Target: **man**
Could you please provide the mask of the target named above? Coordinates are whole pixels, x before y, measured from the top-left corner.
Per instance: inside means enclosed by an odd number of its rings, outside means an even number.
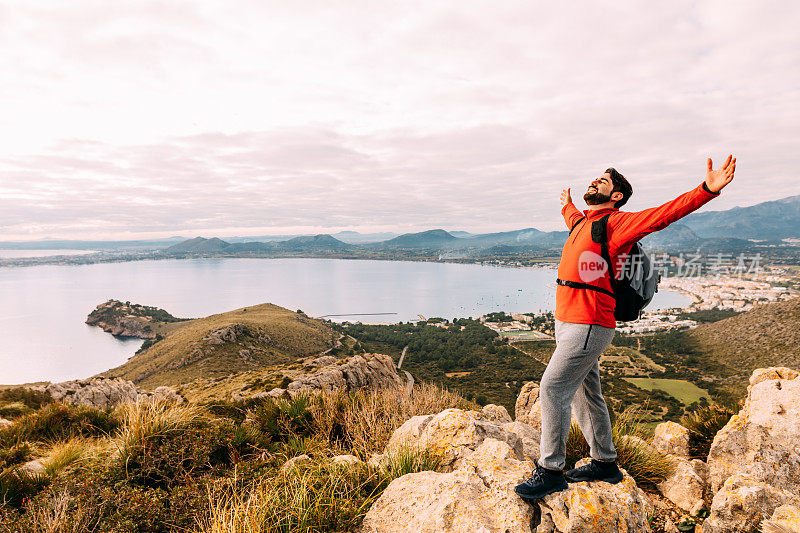
[[[724,165],[715,171],[712,167],[712,160],[708,158],[705,180],[692,190],[660,206],[637,212],[619,212],[632,194],[631,184],[612,167],[591,182],[583,198],[589,208],[581,213],[572,202],[569,187],[561,193],[562,213],[568,228],[573,229],[564,246],[558,272],[555,319],[556,348],[541,379],[539,393],[542,411],[540,454],[532,477],[516,486],[515,490],[524,499],[533,500],[568,488],[567,482],[602,480],[611,483],[622,481],[622,474],[616,463],[616,451],[612,442],[610,417],[601,390],[598,359],[614,338],[616,322],[614,316],[615,303],[609,276],[616,275],[619,280],[619,270],[633,243],[696,210],[716,196],[733,178],[736,160],[729,155]],[[591,463],[564,473],[566,443],[571,423],[571,404],[574,409],[580,428],[590,448]],[[612,266],[600,259],[603,270],[587,269],[586,264],[598,264],[586,258],[601,258],[600,245],[592,240],[591,224],[609,213],[607,225],[608,245]]]

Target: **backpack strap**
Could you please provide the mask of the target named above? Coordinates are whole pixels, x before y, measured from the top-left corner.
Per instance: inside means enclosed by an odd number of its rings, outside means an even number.
[[[577,220],[573,226],[571,228],[569,232],[570,235],[575,228],[576,228],[579,223],[583,221],[586,217],[584,216]]]
[[[611,214],[610,213],[605,215],[600,219],[592,223],[592,240],[595,242],[600,244],[602,258],[607,262],[610,282],[613,291],[616,292],[616,285],[617,281],[612,267],[612,263],[608,246],[607,225],[608,220]]]
[[[556,282],[557,284],[574,288],[579,289],[587,289],[592,290],[606,294],[610,296],[614,297],[614,294],[610,291],[604,288],[597,286],[581,282],[576,282],[568,280],[563,280],[557,277]]]

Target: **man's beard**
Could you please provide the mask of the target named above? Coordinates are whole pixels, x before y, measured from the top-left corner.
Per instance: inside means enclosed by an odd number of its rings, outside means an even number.
[[[583,198],[587,205],[597,205],[605,203],[610,201],[611,199],[610,195],[606,195],[596,190],[593,194],[588,192],[584,194]]]

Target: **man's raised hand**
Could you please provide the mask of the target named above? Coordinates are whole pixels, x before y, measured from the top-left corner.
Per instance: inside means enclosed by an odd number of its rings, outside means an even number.
[[[713,170],[711,157],[707,159],[707,170],[705,180],[706,185],[711,192],[716,193],[726,186],[733,179],[736,163],[736,159],[729,155],[724,165],[720,168],[716,170]]]
[[[561,195],[561,201],[562,209],[567,203],[571,203],[570,188],[566,188],[568,189],[563,189]]]

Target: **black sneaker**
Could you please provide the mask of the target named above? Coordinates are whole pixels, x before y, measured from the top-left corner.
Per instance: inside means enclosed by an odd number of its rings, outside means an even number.
[[[569,470],[565,474],[566,480],[570,482],[597,481],[603,481],[614,484],[622,481],[623,475],[618,467],[616,462],[604,462],[591,459],[590,463],[580,467]]]
[[[542,467],[537,463],[536,468],[531,477],[527,480],[519,484],[515,487],[515,492],[522,498],[526,500],[531,500],[540,499],[549,494],[567,489],[568,485],[562,471],[554,471]]]

